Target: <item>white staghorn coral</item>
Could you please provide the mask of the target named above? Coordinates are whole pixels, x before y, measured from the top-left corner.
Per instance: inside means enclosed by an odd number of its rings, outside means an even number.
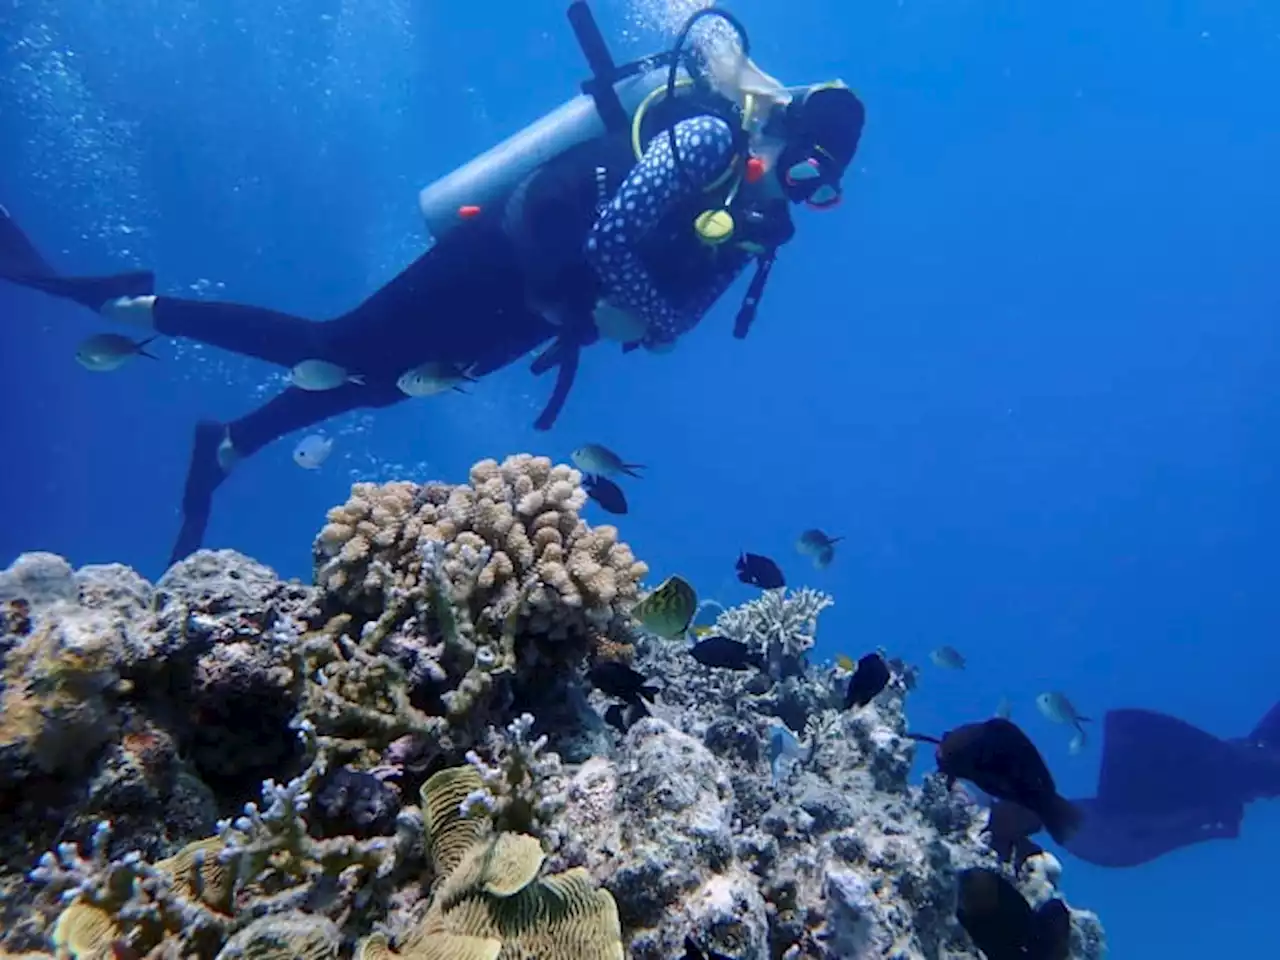
[[[789,593],[784,589],[764,592],[759,598],[720,613],[715,624],[715,632],[749,644],[765,654],[775,675],[784,676],[795,674],[801,667],[802,658],[814,644],[818,615],[834,603],[833,598],[825,593],[807,587]]]

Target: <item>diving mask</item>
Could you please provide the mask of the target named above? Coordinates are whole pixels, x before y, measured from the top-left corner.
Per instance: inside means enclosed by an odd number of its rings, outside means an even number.
[[[824,210],[833,208],[840,203],[843,193],[840,181],[840,169],[833,159],[819,146],[815,145],[808,151],[796,151],[801,155],[789,157],[784,153],[780,165],[784,190],[789,200],[798,203],[802,202],[811,209]]]

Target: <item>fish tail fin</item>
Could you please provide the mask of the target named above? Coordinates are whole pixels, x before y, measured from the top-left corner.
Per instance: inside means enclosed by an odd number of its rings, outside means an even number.
[[[651,684],[639,688],[640,697],[652,703],[657,695],[661,692],[659,688]]]
[[[453,386],[452,390],[461,394],[469,395],[469,391],[460,384],[458,384]],[[475,382],[474,380],[469,382]]]
[[[359,374],[348,375],[347,382],[359,385],[366,385],[365,375]]]
[[[1090,723],[1094,722],[1093,718],[1079,715],[1076,716],[1077,725],[1077,729],[1079,729],[1079,723]]]
[[[624,474],[639,479],[643,476],[636,471],[645,469],[645,465],[640,464],[622,463],[621,470]]]
[[[478,368],[478,363],[472,363],[459,371],[459,375],[466,381],[472,383],[476,383],[480,382],[479,378],[474,375],[474,371]]]
[[[1055,793],[1050,798],[1041,814],[1047,830],[1056,843],[1065,844],[1077,832],[1084,818],[1078,806]]]
[[[158,339],[155,335],[140,342],[136,345],[136,353],[140,356],[159,361],[160,358],[146,349],[151,343]]]
[[[925,742],[940,745],[942,740],[928,735],[908,732],[906,735],[908,738],[918,742]]]
[[[1026,955],[1033,960],[1055,960],[1068,954],[1071,931],[1071,919],[1070,910],[1061,899],[1055,898],[1041,905],[1035,912],[1033,923],[1032,939]]]

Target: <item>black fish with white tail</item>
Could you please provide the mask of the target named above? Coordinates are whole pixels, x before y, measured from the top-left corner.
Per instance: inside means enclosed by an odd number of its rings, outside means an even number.
[[[940,739],[917,734],[908,734],[914,739],[937,744],[936,757],[938,770],[952,782],[957,779],[967,780],[994,798],[1013,802],[1037,815],[1056,842],[1065,843],[1079,828],[1083,816],[1078,808],[1058,794],[1052,775],[1036,747],[1017,725],[1006,719],[993,718],[983,722],[966,724],[947,733]]]
[[[844,709],[861,708],[871,702],[887,685],[891,677],[891,673],[883,657],[877,651],[865,655],[858,661],[846,691]]]
[[[705,667],[742,671],[753,669],[764,670],[767,665],[764,655],[747,644],[724,636],[716,635],[701,640],[689,650],[690,656]]]
[[[637,699],[635,702],[626,704],[614,703],[605,710],[603,717],[606,723],[623,734],[627,733],[631,726],[640,720],[652,716],[642,700]]]
[[[590,499],[596,502],[602,509],[611,514],[624,515],[628,513],[628,505],[625,495],[618,485],[604,476],[588,475],[583,479],[583,487]]]
[[[744,552],[739,555],[736,565],[738,579],[745,584],[768,590],[785,587],[785,578],[778,565],[771,559],[765,556]]]
[[[956,913],[958,921],[987,960],[1069,960],[1071,919],[1069,910],[1061,899],[1051,899],[1035,910],[1009,880],[996,871],[983,868],[972,868],[961,872]]]
[[[649,684],[645,676],[625,664],[615,661],[604,661],[591,668],[589,675],[591,681],[595,687],[608,696],[633,704],[642,699],[652,702],[660,690]]]

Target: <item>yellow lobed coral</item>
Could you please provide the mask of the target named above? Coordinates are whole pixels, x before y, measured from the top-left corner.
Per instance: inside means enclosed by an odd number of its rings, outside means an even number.
[[[170,876],[175,891],[186,900],[198,901],[221,914],[231,914],[234,899],[237,862],[224,862],[221,856],[225,847],[223,838],[215,836],[187,844],[173,856],[155,863],[156,869]]]
[[[422,790],[424,818],[428,831],[428,850],[439,878],[426,916],[401,947],[400,956],[416,960],[623,960],[619,915],[612,895],[596,886],[587,871],[580,868],[545,877],[539,877],[546,856],[536,838],[520,834],[478,835],[475,821],[463,816],[459,799],[481,782],[470,768],[457,768],[436,773]],[[370,960],[383,960],[384,943],[366,941]],[[469,836],[473,839],[466,849],[459,852],[459,843]]]
[[[58,957],[70,957],[74,960],[93,960],[97,958],[110,956],[113,942],[120,936],[120,930],[111,914],[101,907],[81,901],[72,902],[59,916],[52,934],[55,952]]]
[[[233,936],[217,955],[216,960],[336,960],[341,944],[341,935],[337,927],[323,915],[294,912],[265,916],[253,922]]]

